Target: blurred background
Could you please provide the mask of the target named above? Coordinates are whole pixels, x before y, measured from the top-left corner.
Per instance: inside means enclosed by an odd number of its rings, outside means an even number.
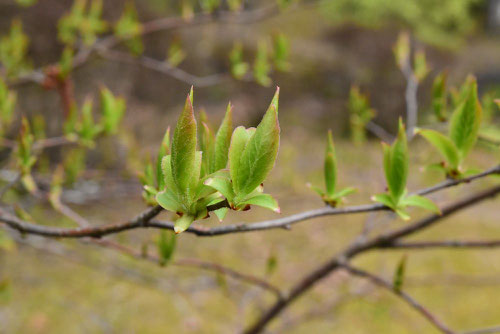
[[[194,85],[194,111],[205,110],[214,127],[223,117],[228,100],[234,105],[234,125],[255,126],[260,120],[277,86],[281,88],[280,101],[281,146],[276,166],[264,186],[279,202],[283,216],[323,206],[321,199],[305,185],[309,183],[322,185],[322,168],[326,131],[332,128],[336,142],[340,185],[359,188],[347,204],[362,204],[385,187],[380,139],[369,133],[367,142],[360,146],[351,142],[348,103],[350,87],[357,84],[377,113],[373,121],[390,134],[395,134],[398,117],[406,115],[406,79],[394,60],[393,47],[401,30],[409,32],[413,49],[424,51],[430,72],[420,83],[418,91],[419,121],[422,126],[433,122],[431,91],[433,79],[439,72],[448,71],[448,85],[458,87],[469,73],[477,76],[480,95],[500,91],[500,0],[405,0],[314,0],[293,3],[259,19],[249,19],[243,23],[217,22],[217,11],[213,12],[215,22],[159,31],[143,36],[144,56],[161,61],[168,59],[181,75],[157,71],[132,61],[93,56],[71,73],[77,103],[97,94],[103,85],[127,100],[123,131],[115,138],[104,138],[85,156],[86,172],[62,194],[64,201],[93,224],[124,221],[144,209],[138,177],[150,157],[155,155],[167,127],[174,126],[190,86]],[[274,299],[269,293],[221,274],[175,265],[162,267],[83,242],[24,237],[5,230],[0,239],[0,322],[0,333],[237,333]],[[268,280],[281,287],[289,287],[305,273],[337,252],[359,233],[367,221],[378,222],[376,232],[405,224],[383,212],[366,215],[327,217],[299,224],[290,231],[280,230],[208,238],[180,235],[174,255],[175,260],[194,258],[219,263]],[[495,249],[422,251],[408,254],[407,290],[453,328],[468,329],[497,325],[500,321],[500,251]],[[434,333],[435,329],[399,300],[365,282],[338,272],[326,279],[296,303],[269,329],[271,333]],[[0,37],[7,34],[14,19],[20,20],[30,40],[27,55],[34,69],[58,62],[65,47],[58,38],[58,20],[71,10],[74,1],[56,0],[20,1],[0,0]],[[499,199],[478,205],[423,233],[426,239],[500,237]],[[241,44],[243,56],[251,67],[261,45],[271,46],[278,33],[286,36],[289,48],[286,67],[269,71],[270,82],[258,82],[251,78],[236,79],[230,75],[230,54],[236,44]],[[14,86],[18,94],[17,113],[45,116],[47,137],[61,135],[62,122],[59,94],[30,81]],[[420,138],[412,141],[410,191],[442,181],[441,173],[424,171],[421,167],[439,158]],[[183,1],[142,0],[134,2],[139,21],[147,22],[161,18],[181,17]],[[403,252],[383,252],[360,257],[355,263],[390,278]],[[71,222],[29,198],[10,197],[38,220],[50,225],[73,226]],[[157,231],[132,231],[112,237],[139,251],[156,253]],[[467,163],[474,168],[486,168],[498,163],[498,153],[480,142]],[[248,212],[230,214],[224,223],[251,222],[280,217],[276,214],[255,208]],[[431,196],[439,204],[446,203],[472,189],[483,187],[490,179]],[[119,20],[127,1],[105,0],[102,17],[111,23]],[[244,1],[242,13],[270,7],[269,1]],[[56,147],[47,151],[48,160],[62,161],[68,152]],[[197,224],[216,227],[218,220],[211,218]],[[195,13],[202,10],[197,2],[192,2]],[[417,210],[411,214],[416,218],[422,214]]]

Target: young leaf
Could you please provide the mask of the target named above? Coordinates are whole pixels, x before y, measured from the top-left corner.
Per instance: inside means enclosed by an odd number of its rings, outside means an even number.
[[[249,194],[259,186],[263,182],[274,165],[276,157],[278,152],[280,131],[278,119],[278,109],[279,89],[278,87],[271,103],[262,120],[255,132],[249,139],[243,152],[240,159],[240,164],[237,177],[240,189],[238,195],[245,195]]]
[[[204,184],[216,190],[220,193],[231,203],[235,196],[235,194],[232,187],[231,180],[226,177],[216,176],[215,177],[211,177],[206,180],[205,180]]]
[[[171,165],[173,178],[180,192],[186,193],[191,182],[191,179],[194,173],[196,153],[197,131],[196,121],[194,116],[194,112],[192,104],[192,88],[190,93],[187,98],[184,109],[179,119],[173,136]]]
[[[360,92],[359,87],[353,85],[350,90],[348,105],[349,115],[350,119],[351,133],[351,137],[354,143],[358,145],[364,142],[366,138],[366,126],[375,116],[375,111],[370,107],[368,97]]]
[[[167,210],[175,213],[180,212],[182,212],[184,208],[183,207],[178,201],[176,194],[173,189],[168,188],[156,194],[156,200],[160,206]]]
[[[257,53],[255,57],[253,74],[256,81],[259,84],[266,87],[270,86],[272,81],[269,75],[271,68],[268,58],[268,53],[266,41],[262,41],[258,43]]]
[[[217,132],[215,139],[215,156],[213,160],[213,165],[211,169],[211,173],[227,167],[229,148],[231,142],[232,126],[232,105],[229,103],[227,107],[226,113],[224,118]]]
[[[199,132],[200,132],[200,147],[203,153],[202,158],[202,168],[201,175],[204,176],[212,172],[211,167],[213,163],[215,151],[215,141],[214,136],[212,132],[207,123],[203,121],[201,124]]]
[[[396,206],[396,205],[393,201],[392,197],[388,194],[386,193],[381,193],[383,194],[379,194],[372,196],[372,200],[380,203],[391,209],[395,210]]]
[[[290,63],[288,62],[289,52],[289,42],[286,36],[282,33],[278,33],[273,36],[273,54],[272,56],[275,68],[279,71],[284,72],[288,71],[290,68]]]
[[[417,129],[416,132],[421,135],[439,151],[449,164],[451,168],[456,169],[460,163],[460,155],[455,145],[449,138],[442,134],[434,130],[429,130]]]
[[[167,61],[171,66],[176,67],[183,62],[186,57],[186,53],[182,48],[182,46],[179,39],[175,39],[170,45],[168,49],[167,57]]]
[[[247,199],[239,204],[241,208],[245,207],[247,205],[255,205],[263,207],[271,210],[277,213],[280,213],[280,209],[278,204],[277,202],[271,195],[267,194],[259,194]]]
[[[399,262],[394,274],[393,283],[393,289],[398,293],[400,292],[404,282],[404,278],[406,266],[406,262],[407,258],[406,256],[407,255],[403,256]]]
[[[226,215],[229,210],[229,208],[221,208],[214,211],[213,211],[217,217],[220,223],[221,222],[224,220],[224,219]]]
[[[162,161],[163,157],[170,154],[170,127],[168,127],[164,135],[160,148],[158,152],[156,164],[156,180],[158,189],[161,190],[165,187],[165,183],[162,168]],[[170,163],[167,164],[170,165]]]
[[[25,59],[28,52],[29,43],[29,39],[23,31],[22,22],[18,19],[12,21],[11,27],[8,35],[2,36],[0,39],[0,62],[5,69],[8,77],[19,75],[22,72],[30,68],[30,63]]]
[[[243,60],[243,48],[241,43],[236,43],[231,51],[229,55],[229,59],[231,66],[231,73],[233,77],[239,80],[243,78],[249,69],[249,64]]]
[[[165,231],[161,231],[157,243],[158,253],[159,255],[160,265],[163,266],[167,264],[172,258],[175,249],[176,243],[176,237],[173,233]]]
[[[12,122],[14,117],[14,110],[17,99],[17,95],[16,92],[8,90],[8,87],[0,76],[0,136],[5,132]]]
[[[447,96],[446,91],[447,73],[443,71],[439,75],[435,77],[432,88],[432,104],[433,110],[436,116],[439,121],[443,122],[447,120]]]
[[[407,142],[405,130],[402,120],[400,118],[399,125],[399,129],[397,138],[390,148],[390,152],[387,157],[388,161],[385,162],[387,183],[391,195],[395,201],[397,203],[405,191],[408,172],[408,166],[409,162]]]
[[[406,197],[403,204],[409,206],[414,206],[422,208],[428,210],[437,214],[441,214],[441,212],[439,208],[434,202],[427,198],[422,196],[416,195],[412,195],[407,197]]]
[[[125,110],[125,100],[122,98],[118,98],[113,95],[109,89],[102,87],[100,91],[101,102],[102,122],[102,126],[104,133],[109,135],[117,133],[119,124],[123,117]]]
[[[476,142],[482,114],[482,109],[479,103],[477,95],[477,84],[474,78],[469,78],[467,81],[467,92],[464,99],[454,112],[450,120],[450,139],[454,142],[462,157],[465,157],[468,152]]]
[[[406,65],[409,60],[410,54],[410,38],[409,33],[405,32],[401,32],[398,36],[396,43],[393,48],[394,55],[397,63],[400,68],[402,68]]]
[[[139,21],[136,8],[133,3],[130,1],[125,4],[124,10],[119,20],[116,24],[114,28],[115,35],[120,39],[125,41],[125,44],[130,51],[135,55],[139,55],[143,53],[144,48],[140,35],[143,29],[142,25]]]
[[[233,188],[236,193],[240,192],[240,184],[239,180],[241,179],[239,175],[241,169],[240,166],[240,159],[250,137],[250,132],[242,126],[238,126],[234,131],[232,135],[229,151],[229,156],[230,174],[233,186]]]
[[[192,216],[187,214],[183,214],[174,224],[174,232],[177,234],[181,233],[188,229],[195,219],[196,218]]]
[[[397,207],[394,211],[399,217],[405,221],[408,221],[410,218],[409,214],[401,207]]]
[[[332,197],[335,193],[337,172],[337,168],[335,152],[332,132],[330,129],[328,133],[327,146],[325,155],[324,168],[324,172],[326,191],[327,196]]]
[[[414,74],[416,78],[419,82],[425,79],[429,72],[430,71],[426,61],[425,53],[421,50],[420,50],[415,53],[414,60]]]

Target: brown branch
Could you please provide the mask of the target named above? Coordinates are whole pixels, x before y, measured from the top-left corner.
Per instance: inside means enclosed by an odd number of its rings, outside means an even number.
[[[400,241],[385,245],[380,248],[387,249],[417,249],[428,250],[436,248],[480,248],[491,248],[500,247],[500,240],[444,240],[440,241],[410,241],[408,242]]]
[[[442,208],[442,215],[431,215],[425,218],[407,226],[378,236],[366,241],[362,240],[354,243],[339,254],[335,256],[306,275],[297,283],[291,288],[289,293],[283,299],[279,300],[263,313],[244,333],[249,334],[261,333],[263,329],[285,309],[299,297],[314,286],[318,282],[340,268],[349,260],[360,254],[370,250],[384,247],[384,245],[390,244],[398,239],[420,231],[429,227],[458,211],[462,210],[489,198],[495,197],[500,191],[500,184],[487,190],[464,198],[456,202]]]
[[[145,228],[168,229],[173,230],[174,226],[173,222],[165,222],[152,220],[157,213],[149,219],[140,220],[134,219],[128,222],[81,228],[62,228],[45,226],[29,223],[0,211],[0,222],[6,223],[6,225],[23,233],[34,234],[49,237],[69,238],[98,237],[138,228]],[[211,228],[205,228],[197,226],[191,226],[185,232],[192,233],[199,236],[215,236],[233,233],[247,232],[280,228],[287,228],[291,225],[310,219],[323,216],[369,212],[389,209],[381,204],[376,203],[339,208],[335,208],[328,206],[318,209],[307,211],[282,218],[254,223],[248,224],[243,224],[223,225]],[[500,173],[500,165],[483,172],[461,180],[448,180],[434,186],[415,192],[415,194],[427,194],[434,192],[463,183],[468,182],[493,174]],[[162,211],[161,207],[157,206],[156,209]]]
[[[204,87],[219,84],[227,81],[232,78],[228,73],[214,74],[201,77],[189,73],[177,67],[171,65],[165,61],[161,61],[145,56],[135,57],[125,52],[106,49],[102,49],[97,51],[100,56],[105,59],[131,64],[136,64],[148,69],[164,74],[168,75],[182,82],[199,87]]]
[[[392,284],[384,279],[377,276],[364,270],[353,267],[346,264],[342,266],[346,270],[353,275],[361,277],[369,280],[373,283],[391,292],[400,298],[404,301],[410,306],[418,312],[430,322],[439,330],[443,333],[448,334],[453,334],[454,332],[449,328],[426,308],[412,297],[405,292],[401,290],[395,290]]]
[[[493,327],[485,328],[468,331],[463,332],[460,334],[487,334],[500,333],[500,326],[495,326]]]

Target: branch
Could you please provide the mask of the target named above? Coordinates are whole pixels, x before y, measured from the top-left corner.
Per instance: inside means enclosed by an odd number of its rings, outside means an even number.
[[[299,297],[314,286],[318,282],[340,268],[349,260],[360,254],[370,250],[380,248],[395,241],[399,238],[415,233],[433,225],[450,215],[489,198],[494,197],[500,192],[500,184],[485,191],[469,196],[447,206],[442,208],[442,215],[431,215],[410,225],[382,235],[378,236],[366,241],[361,241],[354,243],[343,251],[315,269],[306,275],[297,283],[292,287],[286,297],[278,301],[274,304],[243,333],[247,334],[254,334],[262,332],[263,329],[285,309]]]
[[[474,330],[462,332],[461,334],[487,334],[500,333],[500,326],[496,326],[494,327],[486,328]]]
[[[0,210],[0,221],[22,233],[33,234],[49,237],[70,238],[95,237],[100,237],[133,229],[141,228],[174,229],[174,224],[170,222],[165,222],[152,220],[162,209],[158,206],[149,210],[160,210],[149,219],[134,219],[128,222],[81,228],[63,228],[44,226],[30,223],[8,214]],[[359,213],[384,210],[388,210],[388,208],[379,203],[353,206],[341,208],[335,208],[328,206],[318,209],[307,211],[282,218],[254,223],[248,224],[241,224],[225,225],[209,228],[194,226],[189,227],[186,232],[201,236],[214,236],[232,233],[236,233],[281,228],[287,228],[291,225],[313,218],[324,216]],[[483,172],[461,180],[448,180],[431,187],[415,192],[415,194],[427,194],[474,180],[493,174],[500,173],[500,165]]]
[[[435,316],[431,312],[418,302],[412,297],[403,291],[394,289],[393,285],[389,282],[373,274],[363,270],[353,267],[346,264],[342,266],[342,267],[352,274],[369,280],[373,283],[391,292],[400,298],[424,317],[443,333],[448,334],[453,334],[454,332],[450,329]]]
[[[417,97],[418,89],[418,81],[412,68],[411,60],[409,55],[401,68],[401,70],[407,82],[405,92],[406,109],[407,119],[407,135],[409,139],[413,138],[414,134],[414,129],[416,128],[418,119],[418,101]]]
[[[115,51],[113,50],[103,49],[97,51],[100,56],[105,59],[131,64],[137,64],[143,66],[143,67],[160,73],[165,74],[185,83],[199,87],[204,87],[214,85],[228,81],[231,77],[230,75],[225,73],[208,75],[202,77],[191,74],[177,67],[171,65],[165,61],[161,61],[145,56],[135,57],[125,52]]]
[[[425,250],[437,248],[493,248],[500,247],[500,240],[473,240],[475,241],[467,240],[462,241],[460,240],[445,240],[441,241],[422,241],[408,242],[400,241],[385,245],[380,248],[387,249],[408,249]]]
[[[378,138],[383,141],[387,143],[391,143],[394,139],[393,135],[387,131],[381,126],[372,121],[366,123],[366,129]]]

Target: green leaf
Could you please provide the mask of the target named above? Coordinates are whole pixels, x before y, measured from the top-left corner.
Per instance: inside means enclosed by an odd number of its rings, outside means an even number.
[[[201,122],[200,130],[200,147],[203,153],[202,158],[202,170],[201,175],[204,176],[212,172],[211,167],[213,165],[215,145],[214,140],[215,142],[214,136],[211,130],[206,122]]]
[[[273,253],[271,253],[266,262],[266,275],[271,275],[277,270],[278,264],[278,260],[277,256]]]
[[[323,198],[325,196],[325,192],[320,188],[313,185],[309,183],[307,183],[307,187],[308,187],[314,191],[320,196]]]
[[[364,142],[366,138],[366,126],[375,116],[375,111],[370,107],[368,97],[362,94],[358,86],[353,85],[350,90],[348,105],[349,115],[350,119],[351,137],[354,143],[358,145]]]
[[[226,215],[229,210],[229,208],[221,208],[214,211],[213,211],[217,217],[220,223],[221,222],[224,220],[224,219]]]
[[[401,207],[397,207],[395,210],[395,212],[399,217],[405,221],[408,221],[410,218],[409,214],[402,208]]]
[[[402,120],[400,118],[398,136],[390,148],[389,153],[385,153],[384,164],[386,170],[385,172],[389,190],[396,204],[397,203],[405,191],[408,172],[408,165],[409,163],[407,142],[405,130]]]
[[[271,67],[269,63],[268,56],[267,43],[264,41],[260,41],[258,44],[257,52],[255,57],[253,74],[256,82],[261,85],[267,87],[271,85],[272,81],[269,76],[270,70],[271,72]]]
[[[243,60],[243,48],[241,43],[235,43],[229,55],[229,59],[231,66],[231,73],[233,77],[239,80],[243,78],[249,69],[249,64]]]
[[[14,119],[14,111],[17,99],[17,95],[15,91],[10,91],[0,76],[0,137],[6,131],[11,124]]]
[[[175,234],[168,231],[161,231],[157,242],[157,246],[159,257],[160,265],[164,266],[171,261],[176,245],[176,238]]]
[[[172,173],[174,181],[179,191],[183,193],[187,193],[188,189],[192,182],[195,166],[196,153],[197,131],[196,121],[194,116],[194,112],[192,104],[192,89],[186,100],[184,109],[178,121],[174,132],[172,144],[171,165]]]
[[[195,219],[196,218],[192,216],[187,214],[183,214],[176,222],[175,220],[174,228],[174,232],[177,234],[184,232],[187,228],[188,229]]]
[[[162,161],[165,156],[169,154],[170,154],[170,127],[168,127],[164,135],[160,148],[158,152],[156,166],[156,178],[158,189],[161,190],[165,187],[165,182],[163,174]],[[168,166],[170,169],[170,162],[168,162]],[[171,170],[169,173],[171,174]]]
[[[162,206],[165,210],[176,213],[179,212],[183,212],[184,210],[183,206],[179,202],[175,192],[171,189],[168,188],[156,194],[156,200],[160,206]]]
[[[403,68],[409,62],[410,52],[410,37],[408,32],[401,32],[398,36],[398,38],[393,48],[394,55],[397,63],[400,68]]]
[[[288,71],[290,68],[290,63],[288,62],[289,52],[290,47],[289,46],[289,42],[286,36],[282,33],[278,33],[273,36],[273,54],[272,56],[275,68],[279,71],[284,72]]]
[[[324,171],[326,194],[329,196],[333,196],[335,192],[336,185],[337,171],[337,167],[335,151],[332,132],[330,129],[328,133],[326,152],[325,151]]]
[[[447,73],[443,71],[439,75],[435,77],[432,87],[432,104],[433,110],[438,120],[442,122],[446,121],[447,117],[447,96],[446,91]]]
[[[220,193],[221,193],[231,204],[235,196],[232,186],[231,180],[229,178],[220,176],[216,176],[214,177],[209,177],[204,183],[205,185],[210,187],[216,190]]]
[[[175,39],[170,45],[168,49],[167,60],[167,61],[171,66],[176,67],[186,58],[186,52],[183,51],[182,46],[179,39]]]
[[[230,174],[233,186],[233,188],[236,193],[240,192],[240,178],[239,174],[241,169],[240,166],[241,157],[248,141],[251,135],[251,131],[249,131],[242,126],[238,126],[234,131],[232,135],[231,142],[229,150],[229,156]]]
[[[439,151],[448,163],[452,168],[456,169],[460,163],[460,156],[458,151],[455,145],[449,138],[442,134],[434,130],[427,130],[419,129],[415,132],[421,135]]]
[[[278,151],[279,145],[279,135],[280,131],[278,119],[278,110],[279,88],[278,88],[268,109],[261,122],[258,126],[255,132],[248,140],[240,159],[240,165],[237,173],[239,188],[237,195],[242,197],[250,193],[258,187],[263,182],[274,165]]]
[[[172,172],[171,161],[171,155],[167,155],[162,158],[161,166],[163,178],[164,185],[167,189],[171,189],[172,191],[177,192],[178,191],[177,186],[174,180]]]
[[[211,169],[211,173],[227,167],[229,149],[231,141],[232,127],[232,105],[229,103],[227,107],[226,113],[224,118],[217,132],[215,139],[215,157],[213,161],[213,166]]]
[[[122,119],[125,111],[125,100],[122,98],[117,98],[113,95],[109,89],[102,87],[100,91],[101,100],[102,122],[102,126],[104,133],[108,134],[116,134],[118,130],[118,126]]]
[[[355,188],[351,187],[347,187],[335,193],[332,197],[335,199],[340,199],[349,195],[356,192],[357,191]]]
[[[5,69],[8,77],[16,76],[31,68],[31,64],[25,59],[28,52],[29,42],[29,38],[23,31],[22,22],[17,19],[12,21],[10,32],[6,35],[0,37],[0,62]]]
[[[263,207],[271,210],[277,213],[280,213],[280,209],[278,204],[277,202],[271,195],[267,194],[259,194],[247,199],[239,204],[239,208],[242,209],[247,205],[255,205]]]
[[[463,157],[465,157],[468,152],[476,142],[479,128],[481,122],[482,110],[477,97],[477,84],[474,78],[469,78],[467,81],[467,92],[464,100],[459,105],[454,112],[450,120],[450,137]]]
[[[372,196],[372,200],[376,202],[380,203],[393,210],[395,210],[396,206],[392,198],[389,194],[385,193],[381,193],[383,194],[379,194]]]
[[[425,53],[421,50],[420,50],[415,53],[414,60],[414,74],[417,79],[419,82],[425,79],[429,72],[430,71],[426,61]]]
[[[425,197],[417,195],[412,195],[405,198],[402,204],[406,206],[414,206],[422,208],[428,210],[437,214],[441,214],[441,211],[437,205],[431,200]]]
[[[394,274],[393,283],[393,290],[399,293],[400,292],[404,282],[405,271],[406,267],[407,255],[403,256],[399,262]]]

